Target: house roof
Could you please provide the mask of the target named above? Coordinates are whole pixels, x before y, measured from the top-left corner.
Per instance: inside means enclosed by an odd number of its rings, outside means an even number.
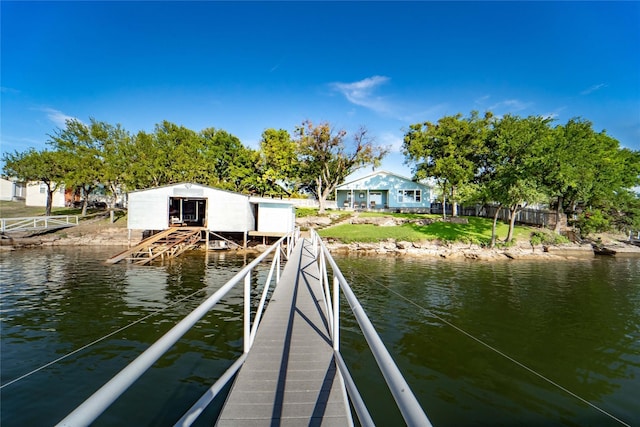
[[[249,198],[249,195],[231,191],[205,185],[197,183],[187,182],[181,182],[179,183],[169,184],[153,187],[131,191],[127,193],[138,193],[142,192],[167,188],[184,186],[188,188],[191,186],[195,186],[206,189],[232,194]]]
[[[364,181],[380,175],[391,176],[426,187],[430,187],[429,185],[421,182],[416,182],[411,179],[401,175],[394,173],[382,170],[383,171],[377,171],[370,174],[348,182],[346,182],[336,187],[336,190],[341,189],[341,187],[349,186],[354,183]]]

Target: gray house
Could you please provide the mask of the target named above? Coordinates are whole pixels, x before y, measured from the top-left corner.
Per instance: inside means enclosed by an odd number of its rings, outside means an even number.
[[[423,212],[430,212],[431,188],[427,185],[412,181],[408,178],[384,171],[379,171],[356,180],[342,184],[336,188],[336,200],[338,208],[351,209],[378,209]]]

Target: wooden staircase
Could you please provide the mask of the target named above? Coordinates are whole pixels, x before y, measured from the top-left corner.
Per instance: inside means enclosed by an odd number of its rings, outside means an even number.
[[[197,245],[201,238],[201,231],[205,229],[199,227],[176,227],[158,233],[142,241],[134,247],[124,251],[108,259],[105,263],[114,264],[123,260],[128,260],[137,265],[144,265],[159,257],[166,258],[176,257]]]

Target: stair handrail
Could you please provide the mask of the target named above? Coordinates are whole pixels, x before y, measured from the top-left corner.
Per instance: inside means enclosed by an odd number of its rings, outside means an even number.
[[[348,303],[395,401],[407,425],[412,426],[423,426],[427,427],[432,425],[424,411],[361,305],[323,241],[316,231],[311,229],[311,239],[316,257],[319,264],[320,274],[325,295],[325,301],[329,318],[333,346],[339,371],[345,380],[347,390],[357,415],[362,425],[369,426],[374,424],[340,353],[339,342],[339,295],[341,290]],[[331,266],[332,278],[332,289],[329,285],[327,263]]]
[[[190,425],[223,387],[220,381],[228,382],[243,363],[254,339],[258,324],[274,271],[276,272],[276,286],[280,276],[280,255],[283,242],[287,242],[287,257],[300,233],[297,229],[281,238],[268,249],[246,266],[219,289],[112,378],[58,423],[57,426],[88,426],[100,415],[137,380],[236,285],[242,281],[244,285],[244,307],[243,312],[244,352],[232,366],[191,408],[176,425]],[[271,267],[263,289],[260,305],[256,313],[252,327],[250,318],[251,302],[250,282],[253,269],[273,253],[273,257]]]

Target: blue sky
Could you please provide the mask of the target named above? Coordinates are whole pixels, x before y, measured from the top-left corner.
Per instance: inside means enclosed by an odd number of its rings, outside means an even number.
[[[640,150],[640,2],[134,2],[13,2],[1,1],[1,110],[0,149],[4,152],[46,147],[47,137],[69,117],[87,122],[90,118],[122,125],[131,132],[150,131],[164,119],[198,131],[211,126],[234,134],[247,146],[256,147],[263,131],[269,127],[291,131],[304,120],[328,121],[336,128],[352,132],[364,125],[380,144],[393,147],[381,168],[408,176],[412,173],[398,149],[409,124],[436,120],[445,115],[491,110],[496,114],[541,115],[554,117],[559,124],[578,116],[592,121],[597,131],[605,129],[625,147]]]

